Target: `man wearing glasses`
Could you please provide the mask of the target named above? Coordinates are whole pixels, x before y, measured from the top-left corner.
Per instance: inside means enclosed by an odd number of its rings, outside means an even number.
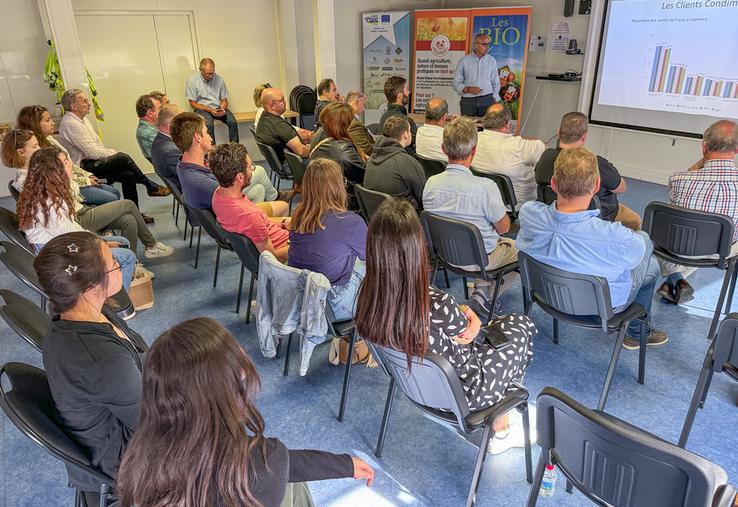
[[[460,108],[462,116],[475,117],[483,117],[488,107],[500,100],[499,94],[500,86],[497,63],[494,57],[487,52],[491,42],[491,36],[481,33],[475,36],[471,54],[464,57],[459,63],[455,72],[453,83],[454,89],[460,97]]]

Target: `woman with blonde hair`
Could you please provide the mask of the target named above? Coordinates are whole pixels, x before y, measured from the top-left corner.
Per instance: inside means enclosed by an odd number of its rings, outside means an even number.
[[[254,129],[256,129],[259,121],[264,110],[261,99],[262,93],[267,89],[272,87],[268,82],[263,84],[258,84],[255,88],[253,92],[253,99],[254,103],[257,108],[255,115],[254,122]]]
[[[21,129],[13,129],[6,133],[2,140],[2,146],[0,150],[3,164],[7,167],[16,169],[16,174],[11,184],[18,192],[22,192],[28,172],[28,166],[31,156],[40,149],[39,143],[37,138],[31,130]]]
[[[316,158],[309,163],[303,179],[302,200],[292,216],[288,265],[324,274],[333,286],[327,298],[337,320],[347,320],[353,317],[357,292],[365,273],[365,247],[367,228],[360,216],[347,210],[347,195],[341,167],[336,162],[323,158]]]

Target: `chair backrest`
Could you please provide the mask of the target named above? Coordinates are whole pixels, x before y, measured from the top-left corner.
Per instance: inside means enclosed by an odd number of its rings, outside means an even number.
[[[712,506],[714,500],[727,485],[727,475],[723,469],[698,455],[682,449],[610,415],[589,409],[554,388],[547,387],[537,397],[537,438],[545,457],[549,452],[552,460],[583,494],[601,505],[665,507],[670,506]]]
[[[186,219],[191,225],[195,226],[200,225],[194,217],[192,213],[192,209],[187,204],[184,195],[178,187],[172,183],[167,182],[167,185],[171,191],[177,201],[184,207],[185,215]]]
[[[225,232],[220,225],[211,209],[193,209],[190,210],[197,222],[216,243],[222,248],[228,250],[234,250],[225,236]]]
[[[293,89],[290,95],[290,108],[296,112],[301,114],[306,113],[314,113],[317,97],[316,91],[308,86],[304,85],[299,85]]]
[[[19,224],[17,215],[10,210],[0,207],[0,229],[5,235],[9,239],[14,243],[34,255],[34,249],[28,242],[23,232],[19,230]]]
[[[731,313],[723,320],[718,329],[714,344],[713,355],[713,371],[717,372],[728,369],[735,375],[738,370],[738,313]]]
[[[373,123],[368,125],[367,124],[367,129],[372,135],[377,136],[379,133],[379,123]]]
[[[305,169],[302,158],[298,155],[289,150],[285,150],[284,153],[287,162],[292,172],[293,181],[297,184],[301,184],[304,176]]]
[[[23,282],[40,295],[46,297],[40,285],[35,271],[33,267],[34,255],[13,243],[6,241],[0,241],[0,245],[5,251],[0,253],[0,261],[4,265],[16,276]]]
[[[244,266],[254,275],[258,276],[259,266],[259,258],[260,254],[253,242],[247,237],[238,233],[234,233],[223,230],[224,236],[233,248]]]
[[[250,127],[249,125],[249,130],[255,140],[256,138],[256,129],[252,124]]]
[[[8,189],[10,194],[16,202],[17,202],[20,196],[20,192],[13,186],[13,180],[8,181]]]
[[[302,112],[299,116],[299,124],[301,128],[312,131],[316,131],[316,125],[317,119],[314,113],[308,113],[302,114]]]
[[[506,175],[498,173],[487,173],[478,171],[472,168],[471,171],[475,176],[488,178],[494,181],[497,185],[500,191],[503,202],[513,215],[517,216],[516,210],[517,202],[511,178]]]
[[[602,277],[568,272],[540,262],[523,252],[519,252],[518,259],[522,285],[527,300],[536,302],[548,313],[563,320],[569,317],[578,317],[590,316],[599,317],[603,331],[607,332],[607,321],[614,315],[610,297],[609,285],[606,279]]]
[[[557,195],[554,191],[551,185],[538,183],[537,186],[537,201],[542,202],[549,205],[557,199]],[[594,195],[588,207],[588,211],[589,210],[601,209],[600,201],[597,195]]]
[[[357,200],[359,204],[360,211],[364,219],[368,222],[379,207],[384,201],[393,198],[389,194],[369,189],[359,184],[355,184],[354,189]]]
[[[286,178],[286,175],[281,163],[278,158],[274,149],[270,146],[266,144],[256,141],[256,143],[270,168],[272,172],[279,174],[281,178]]]
[[[465,417],[470,414],[465,395],[457,374],[446,358],[437,354],[429,353],[423,358],[413,357],[411,367],[408,369],[407,356],[404,352],[372,343],[366,340],[374,358],[381,364],[386,373],[392,377],[403,392],[413,403],[426,412],[432,415],[434,410],[444,410],[454,414],[460,427],[467,432]]]
[[[420,156],[416,153],[415,155],[416,159],[420,162],[422,167],[423,167],[426,178],[431,178],[430,177],[441,173],[445,170],[447,163],[443,161],[435,160]]]
[[[39,307],[32,302],[20,295],[8,289],[0,289],[0,295],[5,303],[0,306],[0,317],[22,338],[33,347],[40,352],[42,351],[43,343],[51,322],[50,316]]]
[[[660,202],[650,202],[646,208],[643,220],[643,230],[648,233],[654,244],[654,249],[657,254],[662,253],[673,256],[698,256],[719,255],[719,265],[720,269],[725,269],[725,259],[730,253],[734,228],[732,218],[723,215],[688,209]]]
[[[21,432],[46,451],[69,466],[81,471],[110,486],[115,487],[115,480],[102,472],[91,464],[86,454],[62,429],[57,421],[56,409],[50,391],[46,375],[43,370],[23,363],[8,363],[0,368],[0,406],[7,416]],[[2,380],[3,375],[7,378],[11,387],[8,391],[3,387]]]
[[[454,266],[463,266],[476,265],[483,274],[487,263],[487,255],[481,234],[475,225],[465,222],[441,216],[424,210],[420,217],[435,254],[444,264]]]

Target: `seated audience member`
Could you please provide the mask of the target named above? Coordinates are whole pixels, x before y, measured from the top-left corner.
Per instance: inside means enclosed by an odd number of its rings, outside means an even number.
[[[151,162],[151,146],[157,134],[157,126],[158,116],[162,106],[160,102],[150,95],[142,95],[137,100],[135,105],[136,111],[139,121],[136,131],[136,139],[140,149],[145,158]]]
[[[454,297],[429,285],[427,275],[430,269],[426,238],[416,213],[406,201],[393,199],[382,204],[370,221],[367,239],[367,272],[359,292],[355,321],[357,332],[364,338],[376,344],[406,352],[409,364],[411,356],[422,357],[429,353],[439,354],[447,359],[459,378],[470,410],[485,409],[500,401],[510,389],[522,382],[525,371],[532,357],[532,340],[537,332],[535,325],[528,317],[520,315],[508,315],[489,323],[507,337],[509,344],[506,348],[499,349],[483,340],[474,342],[483,324],[471,309],[457,303]],[[507,414],[494,421],[495,439],[489,443],[490,450],[498,452],[512,446],[512,442],[502,442],[509,427]]]
[[[439,97],[435,97],[426,102],[425,117],[425,123],[417,128],[416,139],[416,155],[429,159],[447,162],[447,156],[442,152],[441,146],[443,139],[443,129],[449,120],[448,113],[448,105],[445,99]]]
[[[108,476],[116,477],[123,451],[138,425],[142,383],[142,370],[147,346],[142,338],[111,310],[104,306],[106,299],[121,290],[121,270],[106,244],[89,232],[72,232],[54,238],[45,245],[33,262],[40,283],[50,303],[53,317],[43,345],[43,362],[59,422],[65,431],[84,451],[89,460]],[[98,505],[100,481],[74,468],[68,466],[69,482],[84,493],[83,505]]]
[[[608,281],[613,308],[616,313],[622,311],[634,301],[640,304],[649,314],[656,284],[660,278],[658,264],[652,256],[653,246],[647,234],[641,231],[635,232],[618,222],[609,222],[599,218],[599,210],[588,210],[589,202],[599,189],[600,181],[597,157],[585,148],[565,149],[557,158],[551,183],[558,199],[549,205],[537,201],[525,203],[519,211],[520,229],[517,238],[518,248],[539,261],[566,271],[604,277]],[[630,323],[623,346],[630,351],[640,348],[641,322],[635,320]],[[668,340],[667,333],[651,328],[647,320],[648,346],[664,345]]]
[[[17,123],[18,129],[25,129],[33,131],[40,147],[43,148],[52,146],[61,149],[68,155],[67,151],[56,139],[53,135],[55,129],[55,125],[47,109],[39,105],[23,107],[18,116]],[[100,183],[94,175],[75,164],[73,165],[74,179],[79,186],[85,204],[92,205],[97,205],[115,201],[120,199],[120,193],[118,189],[111,185]]]
[[[324,107],[332,103],[341,101],[337,89],[335,82],[329,78],[325,78],[320,81],[316,89],[317,99],[314,111],[314,115],[318,126],[322,126],[319,121],[320,114]]]
[[[377,138],[373,155],[367,162],[363,185],[369,189],[375,190],[406,199],[412,204],[415,209],[422,209],[423,191],[426,181],[426,177],[423,168],[417,159],[407,153],[404,148],[411,142],[410,126],[406,119],[400,115],[389,119],[385,122],[383,134]]]
[[[516,198],[519,204],[536,199],[536,185],[534,173],[534,168],[546,148],[541,140],[524,139],[520,136],[509,133],[508,129],[511,113],[507,107],[500,103],[496,103],[489,107],[482,121],[484,129],[479,135],[477,150],[473,163],[473,168],[479,172],[504,174],[509,177],[512,181]]]
[[[12,185],[18,192],[22,192],[28,173],[28,167],[31,156],[40,149],[39,143],[35,135],[31,130],[19,129],[13,129],[6,134],[3,138],[1,151],[3,164],[7,167],[16,169],[15,177],[12,181]]]
[[[412,143],[405,149],[411,154],[415,154],[415,142],[417,127],[413,119],[408,116],[407,107],[410,100],[410,90],[405,78],[398,76],[392,76],[385,81],[384,90],[388,103],[387,109],[380,118],[379,125],[379,131],[382,132],[387,119],[393,116],[401,116],[406,117],[410,125],[412,137]]]
[[[357,292],[365,273],[365,244],[367,227],[359,216],[347,210],[348,198],[343,181],[343,176],[340,166],[334,161],[318,158],[309,163],[304,176],[300,203],[294,213],[291,223],[288,265],[321,273],[327,277],[332,287],[326,298],[337,320],[341,321],[353,318]]]
[[[600,218],[609,222],[616,221],[635,231],[640,230],[641,222],[640,216],[632,210],[618,201],[617,194],[623,194],[627,189],[627,184],[612,163],[601,156],[597,156],[601,184],[597,196],[600,202]],[[535,179],[537,184],[550,184],[554,169],[555,160],[563,150],[574,149],[583,147],[587,139],[588,127],[588,120],[586,115],[578,112],[570,112],[563,116],[558,130],[559,148],[545,150],[535,167]]]
[[[730,216],[736,225],[730,257],[738,255],[738,178],[738,172],[735,165],[735,158],[738,151],[738,129],[734,121],[722,120],[712,124],[704,133],[702,144],[703,158],[685,171],[676,172],[669,177],[668,192],[671,203],[680,207]],[[673,264],[659,259],[662,275],[669,277],[658,290],[658,294],[673,303],[679,304],[693,299],[693,288],[685,278],[694,272],[696,268]]]
[[[228,143],[215,148],[210,156],[210,166],[220,185],[212,196],[212,209],[224,230],[244,235],[252,241],[259,252],[267,250],[274,254],[282,263],[288,260],[289,239],[289,218],[284,218],[288,213],[288,205],[279,202],[271,203],[274,218],[270,218],[267,213],[244,195],[243,191],[251,182],[253,167],[245,147],[235,143]]]
[[[67,149],[73,163],[79,165],[99,178],[105,178],[109,183],[120,182],[122,186],[124,198],[132,201],[138,207],[138,196],[135,184],[140,184],[146,187],[149,196],[161,197],[168,196],[171,192],[165,187],[157,184],[145,176],[128,154],[119,152],[113,149],[105,147],[102,141],[86,117],[90,110],[91,104],[82,91],[78,89],[70,89],[65,92],[61,100],[65,113],[60,123],[59,132],[60,141]]]
[[[313,134],[305,129],[297,129],[281,116],[286,110],[285,98],[282,92],[275,88],[267,88],[262,94],[261,99],[264,110],[256,129],[256,140],[273,148],[280,162],[288,169],[285,160],[284,151],[287,147],[294,153],[304,158],[308,158],[310,151],[308,144]]]
[[[181,323],[168,330],[157,339],[147,355],[143,379],[143,391],[138,429],[125,450],[118,478],[121,505],[154,506],[261,506],[268,507],[313,505],[306,481],[351,477],[373,484],[374,470],[361,459],[347,455],[314,450],[289,450],[279,439],[265,437],[265,421],[256,406],[255,399],[260,388],[260,379],[255,366],[229,331],[214,319],[196,318]]]
[[[211,206],[213,193],[218,186],[217,180],[210,169],[205,164],[205,157],[212,148],[212,141],[209,136],[205,123],[200,116],[193,113],[181,113],[172,120],[170,129],[173,141],[182,151],[182,156],[176,170],[186,204],[192,208],[208,210]],[[271,216],[271,210],[276,208],[281,210],[285,205],[284,201],[288,201],[292,194],[292,191],[277,192],[263,168],[254,165],[251,183],[244,189],[247,196],[253,201],[264,204],[263,208]],[[271,203],[263,203],[267,199]]]
[[[255,87],[253,94],[253,99],[254,103],[257,108],[255,115],[254,122],[254,127],[255,131],[258,127],[258,124],[262,114],[263,114],[264,110],[261,97],[263,92],[267,89],[271,87],[268,83],[260,84]]]
[[[423,206],[426,211],[475,225],[480,231],[488,257],[487,269],[498,268],[516,261],[518,252],[514,240],[499,236],[508,232],[510,228],[510,221],[498,187],[493,181],[487,178],[474,176],[470,170],[476,151],[478,135],[475,124],[469,119],[462,117],[452,121],[444,128],[442,149],[448,158],[448,164],[445,171],[428,179],[423,192]],[[476,280],[471,300],[478,312],[492,312],[490,298],[493,293],[493,287],[488,281]],[[479,267],[469,266],[470,271]]]
[[[338,162],[347,181],[347,191],[349,195],[349,205],[352,210],[358,209],[353,188],[355,184],[363,182],[364,176],[366,155],[356,147],[350,137],[348,129],[353,119],[353,112],[350,106],[340,103],[333,103],[323,109],[321,113],[321,119],[323,135],[319,142],[313,144],[310,154],[310,161],[319,158],[325,158]]]
[[[369,157],[372,153],[374,142],[374,138],[362,121],[361,115],[365,110],[366,96],[359,91],[353,90],[346,95],[346,103],[353,109],[354,117],[349,127],[349,136],[356,147],[364,152]]]
[[[229,129],[229,142],[239,142],[238,124],[233,114],[228,108],[228,90],[222,77],[215,73],[215,62],[209,58],[203,58],[199,65],[199,71],[188,78],[185,85],[185,96],[194,112],[202,117],[207,127],[208,134],[214,142],[214,120],[216,119],[226,124]]]
[[[157,174],[171,185],[181,191],[181,185],[176,170],[178,164],[182,153],[172,139],[171,134],[171,121],[184,110],[175,104],[169,104],[162,107],[159,113],[157,123],[158,132],[152,143],[151,150],[151,158]]]
[[[160,102],[161,107],[163,107],[169,104],[170,104],[170,102],[169,98],[166,94],[165,92],[158,90],[154,90],[147,95],[149,95]]]

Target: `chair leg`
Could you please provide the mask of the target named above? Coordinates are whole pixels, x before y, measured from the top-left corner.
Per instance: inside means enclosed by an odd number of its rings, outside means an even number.
[[[475,462],[475,468],[473,474],[472,482],[467,499],[466,506],[471,507],[474,505],[482,471],[487,454],[487,448],[492,432],[492,421],[489,421],[485,424],[479,449]]]
[[[464,290],[465,300],[469,300],[470,294],[469,296],[468,283],[466,276],[462,277],[462,278],[464,286]]]
[[[337,418],[339,422],[343,422],[347,398],[350,382],[350,374],[351,370],[353,353],[355,344],[356,332],[354,331],[350,334],[347,361],[345,369],[344,378],[341,397],[338,416]]]
[[[198,238],[196,247],[196,251],[194,268],[197,269],[198,265],[200,248],[201,240],[202,227],[199,227],[198,232]]]
[[[597,409],[600,410],[604,410],[613,376],[618,360],[621,351],[627,328],[627,321],[621,325],[621,326],[618,332],[618,337],[615,344],[607,372]]]
[[[448,272],[446,268],[444,267],[442,267],[443,273],[444,273],[445,283],[447,289],[450,289],[450,284],[448,276]]]
[[[244,277],[245,268],[242,264],[241,268],[238,291],[236,307],[236,313],[238,314],[240,311],[240,304],[241,300],[243,283]]]
[[[494,290],[493,295],[490,306],[490,310],[488,316],[487,322],[490,322],[492,320],[493,314],[495,308],[496,302],[498,298],[500,286],[502,283],[502,277],[498,277],[496,281]]]
[[[172,214],[174,217],[175,211],[176,200],[174,196],[172,196]]]
[[[286,350],[285,355],[285,359],[283,372],[283,376],[288,376],[289,371],[290,353],[293,335],[293,333],[290,333],[288,338]]]
[[[184,227],[184,232],[183,241],[186,241],[187,239],[187,235],[188,221],[186,217],[185,216]]]
[[[110,494],[110,485],[103,483],[100,487],[100,492],[99,507],[107,507]]]
[[[646,354],[648,338],[646,331],[645,319],[641,324],[641,335],[639,353],[638,376],[638,384],[645,384],[645,374]]]
[[[179,216],[180,204],[178,201],[176,207],[175,222],[175,226],[178,226],[178,220]]]
[[[390,383],[388,393],[381,425],[376,448],[375,451],[375,456],[380,459],[383,451],[383,447],[386,435],[386,431],[393,402],[396,386],[394,377],[390,377]]]
[[[559,343],[559,333],[558,335],[559,327],[559,323],[558,319],[554,318],[553,319],[553,343],[558,345]]]
[[[431,285],[435,285],[435,281],[438,269],[439,269],[439,259],[437,258],[435,263],[431,278]]]
[[[81,493],[79,489],[75,489],[75,493],[74,506],[77,507],[83,507],[82,504]]]
[[[251,305],[253,297],[253,295],[254,281],[255,277],[253,273],[251,273],[249,290],[248,305],[246,313],[246,323],[250,323]]]
[[[705,388],[704,390],[700,401],[699,408],[704,408],[704,405],[706,401],[707,394],[711,385],[712,377],[713,377],[713,373],[712,369],[711,369],[708,374]]]
[[[528,483],[532,483],[532,457],[530,433],[530,422],[528,406],[527,402],[521,407],[518,408],[521,409],[523,422],[524,438],[524,446],[526,466],[526,479]]]
[[[725,274],[718,301],[716,305],[715,310],[707,337],[708,340],[712,340],[714,336],[718,324],[725,300],[726,294],[729,286],[732,279],[735,268],[735,262],[730,262]]]
[[[733,297],[734,295],[736,284],[738,276],[738,269],[734,269],[730,287],[727,298],[726,305],[725,314],[729,314],[731,309]]]
[[[213,287],[217,286],[218,273],[219,269],[219,264],[220,258],[221,248],[218,244],[217,246],[216,259],[215,263],[214,276],[213,283]]]
[[[709,389],[709,381],[711,377],[712,369],[711,350],[708,353],[701,370],[698,379],[679,438],[678,442],[678,446],[684,448],[688,440],[697,411],[703,402]]]
[[[527,507],[535,507],[538,499],[540,488],[545,470],[545,464],[544,453],[542,453],[538,461],[537,465],[534,479],[530,489],[527,503]]]

